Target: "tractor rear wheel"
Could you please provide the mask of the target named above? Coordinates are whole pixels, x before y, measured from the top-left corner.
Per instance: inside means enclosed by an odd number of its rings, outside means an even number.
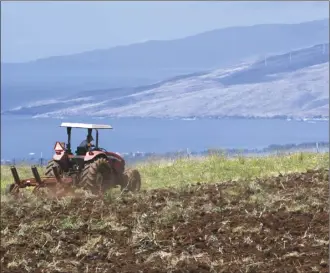
[[[99,158],[86,164],[82,172],[81,179],[81,185],[83,189],[90,190],[93,194],[103,193],[111,187],[113,175],[112,169],[107,159],[103,158]]]
[[[52,159],[52,160],[49,161],[46,167],[45,174],[45,176],[50,176],[54,177],[55,176],[52,168],[55,167],[57,167],[59,174],[63,173],[62,172],[62,170],[59,164],[59,163]]]
[[[136,192],[140,191],[141,185],[141,177],[139,171],[135,169],[127,169],[124,173],[121,187],[121,191],[127,191]]]

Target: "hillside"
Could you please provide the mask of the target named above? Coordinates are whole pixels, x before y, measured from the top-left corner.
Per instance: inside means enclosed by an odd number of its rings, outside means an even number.
[[[219,29],[180,39],[164,41],[150,41],[143,43],[129,45],[65,56],[58,56],[37,60],[33,62],[13,64],[1,64],[2,72],[2,88],[3,96],[2,109],[7,109],[37,99],[58,97],[68,94],[73,94],[79,91],[144,85],[168,79],[175,76],[228,67],[238,62],[270,54],[276,54],[329,41],[329,26],[328,19],[297,24],[276,24],[260,25]]]
[[[43,117],[75,116],[82,115],[102,117],[111,116],[126,117],[130,116],[151,117],[200,117],[204,116],[221,117],[264,117],[287,116],[294,118],[311,118],[319,116],[328,117],[329,101],[329,44],[321,44],[278,55],[270,56],[266,59],[250,63],[244,63],[225,69],[220,69],[205,73],[197,73],[172,79],[151,85],[137,88],[128,88],[83,92],[57,100],[38,102],[34,104],[10,110],[4,113],[11,114],[22,114],[35,115]]]

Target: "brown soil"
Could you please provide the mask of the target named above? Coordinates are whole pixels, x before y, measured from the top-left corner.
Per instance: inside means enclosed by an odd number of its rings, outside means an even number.
[[[2,202],[1,213],[1,272],[138,272],[280,272],[329,272],[328,267],[329,250],[328,173],[327,169],[254,181],[243,181],[214,184],[202,184],[188,187],[179,191],[168,189],[153,190],[136,195],[129,194],[114,198],[99,199],[95,197],[68,197],[59,200],[35,199],[9,200]]]

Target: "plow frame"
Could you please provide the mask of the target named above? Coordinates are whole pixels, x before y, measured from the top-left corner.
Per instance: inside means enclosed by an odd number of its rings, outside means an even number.
[[[32,192],[35,193],[42,188],[53,188],[57,187],[66,188],[73,185],[73,177],[61,177],[57,168],[55,167],[52,168],[55,177],[50,176],[42,177],[40,176],[36,166],[31,166],[31,170],[34,178],[29,178],[21,180],[18,174],[17,170],[15,166],[11,166],[10,168],[14,181],[10,190],[10,193],[15,194],[19,193],[19,189],[29,187],[34,187]]]

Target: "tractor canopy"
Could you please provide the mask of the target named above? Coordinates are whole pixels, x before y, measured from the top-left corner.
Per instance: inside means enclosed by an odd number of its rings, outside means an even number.
[[[109,125],[98,124],[94,124],[76,123],[71,123],[65,122],[61,124],[60,127],[75,128],[92,129],[113,129],[113,127]]]
[[[110,125],[100,124],[95,124],[77,123],[76,123],[65,122],[61,123],[60,127],[66,127],[67,129],[67,135],[68,137],[66,151],[71,154],[71,129],[74,128],[87,129],[88,133],[88,136],[92,136],[92,130],[95,130],[96,132],[96,139],[95,148],[98,149],[99,143],[99,137],[98,130],[101,129],[112,129],[114,128]],[[78,146],[77,152],[80,154],[79,148]]]

